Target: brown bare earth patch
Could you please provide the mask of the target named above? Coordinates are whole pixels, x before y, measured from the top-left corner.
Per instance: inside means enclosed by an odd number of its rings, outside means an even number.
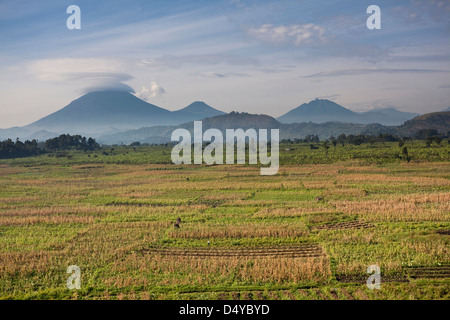
[[[450,235],[450,229],[445,229],[443,230],[439,230],[435,232],[441,235]]]
[[[329,291],[322,291],[318,288],[312,288],[307,290],[303,289],[299,289],[294,292],[290,290],[260,291],[244,291],[222,292],[217,293],[217,299],[220,300],[265,300],[272,299],[277,300],[281,299],[298,300],[299,298],[304,299],[335,300],[341,300],[337,294],[337,290],[340,290],[347,299],[354,300],[355,298],[359,300],[368,300],[370,299],[360,288],[354,292],[354,298],[345,288],[337,289],[332,289]]]
[[[364,222],[356,220],[354,221],[350,221],[335,223],[330,224],[316,225],[311,227],[312,230],[316,229],[317,230],[329,230],[348,229],[352,229],[369,228],[374,227],[374,225]]]
[[[281,223],[277,224],[264,224],[252,222],[246,222],[241,224],[229,225],[212,225],[194,224],[186,225],[182,228],[168,233],[168,236],[172,238],[183,239],[200,239],[223,238],[246,238],[269,237],[300,237],[306,235],[309,231],[304,225],[298,224]]]
[[[410,267],[406,269],[409,276],[409,277],[414,279],[417,278],[450,278],[450,264],[445,265],[430,267]]]
[[[306,244],[308,245],[290,246],[242,248],[237,249],[225,248],[168,248],[147,248],[142,250],[143,253],[156,253],[162,255],[170,255],[196,257],[272,257],[319,257],[325,255],[321,246],[316,244]]]
[[[345,283],[358,283],[365,284],[369,276],[370,275],[336,275],[336,278],[338,282]],[[407,278],[403,275],[381,275],[381,282],[409,282]]]
[[[98,169],[102,169],[106,167],[103,165],[82,165],[80,166],[75,166],[74,168],[83,170]]]
[[[115,201],[105,204],[108,206],[121,206],[144,207],[158,207],[171,206],[174,204],[168,203],[154,203],[134,202],[123,202]]]

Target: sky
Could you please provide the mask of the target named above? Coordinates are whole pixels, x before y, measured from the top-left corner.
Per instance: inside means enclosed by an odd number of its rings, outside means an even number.
[[[357,112],[380,108],[394,107],[402,111],[421,113],[440,111],[450,106],[450,0],[340,0],[266,0],[204,0],[186,1],[174,0],[44,1],[0,0],[0,128],[26,125],[60,109],[87,92],[99,90],[127,90],[145,101],[170,110],[178,110],[195,101],[202,101],[225,112],[238,111],[278,117],[298,106],[317,98],[328,99]],[[370,30],[365,23],[372,14],[366,12],[369,5],[377,5],[381,11],[381,29]],[[77,5],[81,11],[81,29],[68,29],[66,21],[72,14],[66,12],[69,5]]]

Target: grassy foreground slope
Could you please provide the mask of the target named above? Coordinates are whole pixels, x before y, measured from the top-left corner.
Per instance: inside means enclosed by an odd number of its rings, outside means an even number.
[[[311,150],[306,146],[283,147],[282,162],[278,176],[260,176],[258,166],[177,166],[164,163],[170,155],[170,147],[120,148],[92,153],[70,152],[66,154],[0,161],[0,297],[18,299],[301,299],[450,299],[450,168],[448,160],[448,144],[433,148],[409,145],[410,163],[387,155],[399,154],[399,146],[392,144]],[[370,290],[365,286],[369,264],[381,267],[381,290]],[[75,264],[81,268],[81,290],[68,290],[66,268]],[[181,218],[180,229],[173,226],[177,218]],[[352,147],[353,153],[343,152]]]

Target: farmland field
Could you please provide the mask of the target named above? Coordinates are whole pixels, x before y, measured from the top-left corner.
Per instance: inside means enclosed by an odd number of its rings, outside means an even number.
[[[382,299],[450,299],[450,173],[448,144],[428,149],[413,141],[408,147],[412,161],[408,163],[397,156],[400,148],[395,144],[332,147],[328,150],[309,150],[308,146],[282,146],[280,171],[275,176],[261,176],[258,166],[234,165],[170,165],[170,147],[114,147],[102,152],[83,153],[79,151],[0,161],[0,299],[312,299],[349,300]],[[66,268],[75,264],[81,268],[81,290],[68,290]],[[366,285],[367,269],[372,264],[381,268],[381,289],[370,290]],[[182,218],[178,228],[173,227],[177,218]]]

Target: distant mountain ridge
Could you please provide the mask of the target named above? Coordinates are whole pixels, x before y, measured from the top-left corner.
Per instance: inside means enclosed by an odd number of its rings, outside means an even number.
[[[226,129],[278,129],[280,133],[280,139],[288,139],[303,138],[308,135],[317,135],[321,139],[328,139],[331,135],[336,137],[342,134],[348,135],[352,134],[355,135],[360,134],[369,135],[390,134],[407,137],[414,137],[419,130],[428,129],[436,129],[439,133],[446,134],[450,131],[450,112],[432,113],[419,116],[406,122],[400,126],[385,126],[378,124],[361,124],[338,122],[316,123],[311,122],[305,123],[283,124],[271,117],[266,115],[259,115],[244,113],[233,112],[228,114],[205,119],[202,120],[202,130],[204,131],[210,128],[216,128],[220,130],[225,137]],[[143,143],[166,143],[170,142],[172,132],[178,128],[183,128],[189,130],[192,136],[193,122],[189,122],[176,126],[161,126],[137,129],[99,137],[99,142],[106,144],[129,144],[136,141]]]
[[[195,101],[186,107],[182,109],[172,112],[175,114],[188,114],[203,116],[207,115],[207,116],[211,117],[219,115],[223,115],[227,113],[215,109],[205,103],[206,102],[200,101]]]
[[[307,103],[305,103],[281,116],[277,120],[283,123],[292,123],[311,122],[320,123],[332,121],[336,121],[347,120],[347,122],[352,122],[348,120],[355,117],[356,113],[345,108],[333,102],[328,100],[317,99]]]
[[[102,91],[98,92],[91,92],[73,101],[65,107],[25,127],[39,128],[61,132],[61,130],[72,131],[77,130],[95,133],[106,131],[111,128],[122,129],[129,129],[135,126],[141,126],[161,124],[169,124],[169,120],[171,112],[146,102],[127,92],[113,91]]]
[[[245,130],[250,129],[274,129],[279,128],[283,125],[273,118],[267,115],[259,115],[235,112],[230,112],[230,113],[209,118],[203,119],[202,122],[202,130],[204,131],[212,128],[220,130],[225,135],[227,129],[241,129]],[[133,142],[152,143],[165,143],[170,142],[172,132],[178,128],[188,129],[192,135],[193,127],[193,120],[176,126],[167,126],[145,127],[139,129],[122,132],[110,135],[105,135],[98,138],[99,141],[106,144],[110,143],[129,144]]]
[[[356,123],[363,124],[378,123],[384,125],[399,125],[408,120],[418,115],[418,114],[403,112],[393,108],[375,109],[367,112],[359,113],[350,110],[332,101],[324,99],[316,99],[308,103],[305,103],[281,116],[277,120],[283,123],[292,123],[313,122],[317,123],[334,122]]]
[[[429,116],[425,115],[414,118],[415,114],[402,112],[392,108],[379,109],[361,113],[354,112],[331,101],[318,99],[301,105],[277,119],[269,116],[235,112],[227,113],[215,109],[201,101],[196,101],[184,108],[174,111],[170,111],[146,102],[127,92],[107,91],[98,91],[89,93],[73,101],[65,107],[24,127],[15,127],[8,129],[0,129],[0,140],[18,137],[22,140],[29,139],[37,139],[41,141],[57,136],[62,133],[79,134],[96,138],[100,143],[117,144],[127,144],[135,141],[153,143],[165,143],[170,141],[171,132],[178,127],[191,129],[195,120],[203,120],[203,129],[216,128],[223,131],[230,128],[280,129],[280,139],[299,138],[308,135],[317,135],[321,138],[327,138],[332,135],[347,134],[372,134],[387,133],[411,135],[414,130],[425,127],[429,128],[434,126],[443,132],[449,127],[448,121],[444,119],[446,115]],[[401,122],[401,127],[385,124]],[[404,118],[410,120],[405,123]]]
[[[406,136],[413,136],[420,130],[432,129],[436,130],[440,134],[450,134],[450,111],[445,112],[438,112],[430,113],[419,116],[407,121],[398,128],[398,134]]]
[[[215,109],[203,102],[195,102],[185,108],[175,111],[170,111],[146,102],[127,92],[115,91],[99,91],[88,93],[73,101],[65,107],[26,126],[7,129],[0,129],[0,139],[12,138],[31,139],[38,138],[42,140],[54,137],[59,134],[65,133],[89,135],[94,137],[105,134],[145,127],[161,125],[176,125],[181,123],[226,114],[223,112]]]

